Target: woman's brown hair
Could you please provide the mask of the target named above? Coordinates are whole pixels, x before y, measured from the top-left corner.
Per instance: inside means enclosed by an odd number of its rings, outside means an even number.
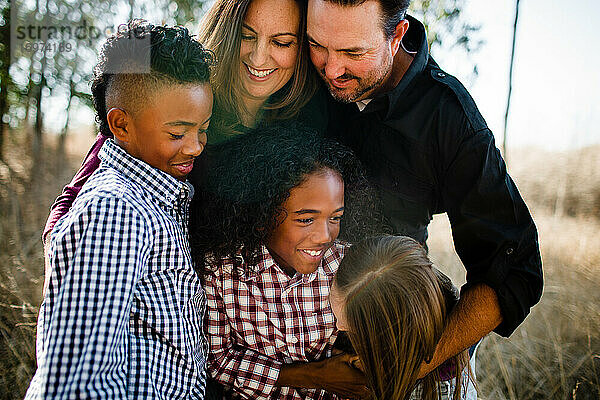
[[[351,247],[340,266],[333,283],[340,296],[346,300],[344,309],[350,341],[359,356],[369,384],[377,400],[392,400],[407,399],[415,387],[420,366],[423,361],[428,362],[432,359],[437,344],[443,332],[447,316],[457,295],[448,278],[433,267],[424,248],[412,238],[387,235],[367,239]],[[439,374],[435,370],[422,380],[422,400],[438,400],[439,384]],[[455,371],[459,371],[454,399],[460,398],[461,386],[460,372],[468,363],[468,355],[464,352],[455,357]]]
[[[215,53],[218,63],[218,67],[214,69],[212,85],[215,95],[215,119],[222,129],[234,129],[235,125],[239,123],[246,110],[242,97],[244,89],[240,81],[239,71],[240,59],[241,31],[244,17],[252,0],[217,0],[210,9],[202,20],[199,38],[200,42]],[[300,10],[300,23],[298,39],[298,54],[294,72],[288,83],[278,93],[277,99],[269,101],[264,107],[264,118],[269,121],[289,119],[295,117],[303,106],[307,103],[317,90],[318,84],[316,75],[310,64],[306,35],[306,2],[301,0],[295,0]]]

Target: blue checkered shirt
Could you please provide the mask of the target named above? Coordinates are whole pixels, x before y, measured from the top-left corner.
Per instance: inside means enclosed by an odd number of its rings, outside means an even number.
[[[52,232],[49,252],[52,269],[48,288],[39,312],[37,336],[37,370],[25,398],[77,399],[81,398],[134,399],[200,399],[204,398],[206,342],[202,330],[202,320],[205,308],[205,294],[193,269],[187,235],[187,215],[193,189],[189,183],[180,181],[129,155],[110,139],[100,151],[101,167],[90,177],[68,213],[59,221]]]

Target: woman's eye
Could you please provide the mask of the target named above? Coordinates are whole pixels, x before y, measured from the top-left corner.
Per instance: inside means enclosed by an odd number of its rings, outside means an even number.
[[[249,41],[254,39],[254,36],[248,35],[246,35],[242,34],[241,37],[242,40]]]
[[[291,46],[294,42],[293,41],[289,42],[283,42],[276,41],[272,42],[277,46],[279,47],[283,47],[287,48]]]
[[[181,139],[184,137],[184,134],[180,134],[170,133],[168,134],[172,137],[171,138],[176,140]]]
[[[313,218],[307,218],[303,219],[296,219],[297,222],[304,224],[308,224],[312,222],[313,222]]]

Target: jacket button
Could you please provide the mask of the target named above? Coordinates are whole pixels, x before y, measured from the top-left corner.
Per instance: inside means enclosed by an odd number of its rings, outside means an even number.
[[[506,253],[507,255],[511,255],[514,251],[515,250],[511,247],[509,247],[508,249],[507,247]]]
[[[446,76],[446,74],[442,72],[439,72],[437,73],[438,77],[442,78]]]

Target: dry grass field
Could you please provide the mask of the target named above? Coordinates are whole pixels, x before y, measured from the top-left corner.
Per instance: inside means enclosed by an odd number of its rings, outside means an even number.
[[[513,153],[510,171],[529,207],[537,224],[543,261],[545,285],[542,298],[525,321],[508,340],[492,334],[485,338],[478,353],[477,373],[481,399],[519,400],[538,399],[600,399],[600,164],[599,145],[581,150],[565,153],[548,153],[532,149],[525,149]],[[433,260],[459,284],[465,282],[464,270],[453,249],[448,221],[445,216],[436,216],[430,228],[429,243]]]
[[[542,299],[525,321],[508,340],[492,334],[485,338],[478,353],[477,372],[481,398],[518,400],[533,399],[600,399],[600,273],[600,224],[596,220],[558,217],[542,212],[537,212],[534,217],[539,229],[545,277],[545,287]],[[440,268],[450,274],[456,282],[464,282],[464,271],[447,238],[451,231],[446,217],[436,217],[432,226],[430,243],[432,256]]]
[[[541,301],[532,311],[528,318],[508,340],[492,334],[485,338],[478,354],[477,372],[481,399],[519,399],[600,399],[600,156],[597,147],[564,154],[545,153],[530,149],[512,153],[511,171],[534,216],[539,229],[545,276],[545,290]],[[58,156],[50,145],[36,167],[27,151],[29,145],[23,136],[9,136],[5,160],[0,162],[0,399],[22,398],[35,368],[35,325],[43,281],[43,264],[40,234],[51,203],[78,166],[82,156],[77,151]],[[448,221],[444,216],[437,216],[431,226],[429,243],[434,261],[460,285],[464,281],[464,271],[453,250]],[[86,149],[90,138],[85,138],[82,143],[71,143],[71,148]]]

